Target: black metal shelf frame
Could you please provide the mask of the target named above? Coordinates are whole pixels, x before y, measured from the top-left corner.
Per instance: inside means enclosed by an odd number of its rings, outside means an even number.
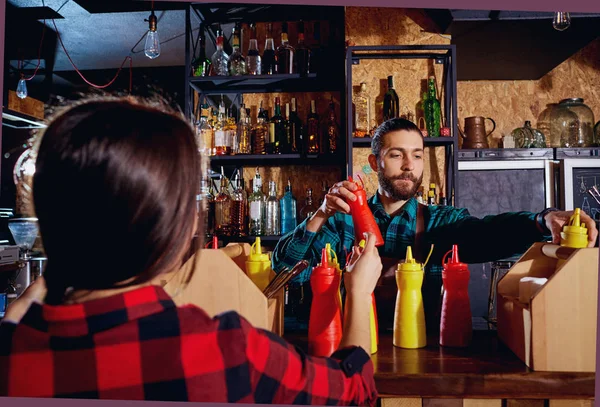
[[[346,103],[345,81],[343,75],[345,68],[344,59],[344,30],[345,16],[343,7],[320,6],[307,10],[307,6],[238,4],[220,3],[190,3],[186,9],[186,59],[185,115],[192,120],[196,115],[198,107],[194,105],[194,92],[198,97],[197,101],[206,100],[215,107],[209,96],[222,95],[227,107],[231,105],[237,112],[241,101],[240,95],[251,93],[263,94],[280,92],[282,93],[335,92],[339,94],[341,116],[339,121],[340,128],[339,153],[331,155],[324,154],[317,156],[302,156],[298,154],[268,155],[246,155],[211,157],[211,167],[249,166],[258,164],[269,165],[313,165],[340,166],[342,178],[346,178],[345,156],[348,140],[342,135],[346,134],[344,115],[344,107]],[[215,24],[230,24],[238,22],[257,22],[300,21],[298,20],[329,21],[331,37],[327,47],[340,56],[332,66],[328,65],[328,69],[302,77],[298,74],[292,74],[196,77],[190,76],[192,60],[197,51],[199,35],[207,34],[214,44],[216,40],[214,29]],[[195,20],[192,28],[192,16]],[[331,43],[331,38],[337,39]]]
[[[437,63],[445,65],[443,71],[445,88],[443,105],[446,121],[451,130],[451,137],[425,138],[425,146],[443,146],[445,150],[446,178],[446,186],[445,190],[450,205],[458,206],[457,198],[458,152],[457,89],[456,54],[456,47],[452,45],[396,45],[392,46],[352,46],[347,48],[346,55],[346,128],[348,141],[347,146],[347,174],[352,176],[353,158],[353,146],[370,147],[371,138],[353,138],[352,133],[353,124],[352,105],[353,95],[352,66],[359,64],[360,60],[373,59],[433,59]]]

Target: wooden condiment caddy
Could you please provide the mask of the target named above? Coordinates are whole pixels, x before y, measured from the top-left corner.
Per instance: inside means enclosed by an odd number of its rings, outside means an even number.
[[[189,258],[180,271],[164,278],[163,288],[170,294],[177,305],[193,304],[203,309],[212,317],[227,311],[236,311],[250,322],[255,327],[269,330],[283,336],[284,316],[284,293],[282,289],[269,300],[250,279],[245,272],[245,262],[249,255],[251,246],[245,243],[231,243],[222,249],[201,249]],[[188,285],[184,283],[189,279]]]
[[[588,248],[576,249],[541,243],[535,243],[497,284],[497,320],[498,336],[527,366],[536,371],[595,372],[596,354],[598,283],[598,248]],[[524,277],[544,278],[548,281],[533,295],[528,303],[519,302],[519,282]]]

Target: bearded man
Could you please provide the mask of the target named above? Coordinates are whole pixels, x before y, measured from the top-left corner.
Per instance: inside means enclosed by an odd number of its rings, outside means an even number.
[[[548,208],[539,213],[513,212],[479,218],[471,216],[467,210],[450,206],[427,206],[419,204],[415,196],[422,182],[424,165],[424,141],[422,133],[414,123],[403,119],[391,119],[380,125],[375,132],[372,142],[372,153],[368,158],[370,166],[378,175],[378,192],[367,201],[386,243],[378,248],[383,264],[383,271],[375,292],[380,329],[392,329],[395,299],[397,291],[395,272],[397,264],[405,258],[407,246],[411,246],[415,258],[420,262],[424,262],[433,243],[434,248],[426,268],[422,290],[428,333],[439,331],[442,278],[442,257],[454,244],[458,245],[460,260],[466,263],[483,263],[520,255],[536,242],[551,240],[558,244],[563,225],[569,221],[574,211],[560,211],[555,208]],[[322,204],[316,212],[279,241],[273,253],[272,261],[273,269],[278,271],[285,267],[291,268],[301,260],[308,260],[311,266],[295,278],[294,284],[303,284],[309,280],[311,269],[320,261],[321,251],[328,242],[336,253],[343,269],[346,255],[355,243],[355,231],[347,200],[355,200],[356,184],[346,181],[336,183],[328,192]],[[589,246],[594,247],[598,232],[594,221],[582,211],[581,218],[588,230]]]

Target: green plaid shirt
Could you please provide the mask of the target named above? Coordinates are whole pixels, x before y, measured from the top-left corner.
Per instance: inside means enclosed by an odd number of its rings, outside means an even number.
[[[537,214],[529,212],[513,212],[480,218],[472,217],[466,209],[447,206],[423,206],[424,228],[421,258],[425,259],[433,243],[434,249],[427,265],[424,284],[428,289],[423,292],[426,308],[435,307],[439,297],[441,286],[442,257],[451,249],[453,244],[458,244],[460,261],[467,263],[480,263],[494,261],[521,255],[535,242],[548,240],[551,236],[545,226],[537,220]],[[302,259],[309,261],[310,267],[295,278],[292,284],[299,285],[309,281],[312,268],[320,261],[321,251],[328,242],[335,251],[341,267],[345,267],[346,257],[355,243],[354,225],[351,216],[338,212],[329,219],[318,233],[306,231],[306,220],[298,225],[296,229],[283,237],[277,244],[272,256],[272,265],[274,270],[278,271],[285,267],[291,268]],[[416,198],[409,199],[398,214],[391,216],[386,213],[378,195],[377,193],[367,201],[386,243],[379,248],[380,256],[401,259],[405,257],[407,246],[414,246],[416,232],[417,202]]]

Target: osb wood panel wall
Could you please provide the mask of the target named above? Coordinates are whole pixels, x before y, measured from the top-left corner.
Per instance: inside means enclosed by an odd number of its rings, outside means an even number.
[[[532,125],[536,126],[539,115],[549,103],[556,103],[565,98],[581,97],[594,113],[595,121],[600,120],[600,37],[594,41],[540,79],[528,81],[470,81],[458,83],[458,113],[464,125],[464,118],[474,115],[490,117],[496,122],[497,128],[489,138],[491,147],[497,147],[501,137],[509,134],[514,129],[522,126],[526,120],[531,121]]]
[[[432,75],[436,78],[438,97],[443,102],[442,65],[436,65],[430,60],[364,60],[352,67],[353,92],[358,91],[361,82],[365,82],[371,99],[371,117],[375,125],[383,122],[383,97],[387,89],[387,76],[393,75],[395,88],[400,100],[400,114],[418,123],[419,117],[423,116],[419,103],[426,86],[427,78]],[[435,33],[435,27],[421,10],[411,9],[346,7],[346,39],[349,45],[450,45],[450,38]],[[427,192],[430,183],[436,183],[438,190],[447,195],[445,188],[445,160],[443,147],[425,149],[425,164],[423,183]],[[377,186],[377,175],[369,169],[367,158],[370,153],[370,148],[354,148],[353,157],[353,173],[358,174],[364,179],[368,194],[375,193]]]

